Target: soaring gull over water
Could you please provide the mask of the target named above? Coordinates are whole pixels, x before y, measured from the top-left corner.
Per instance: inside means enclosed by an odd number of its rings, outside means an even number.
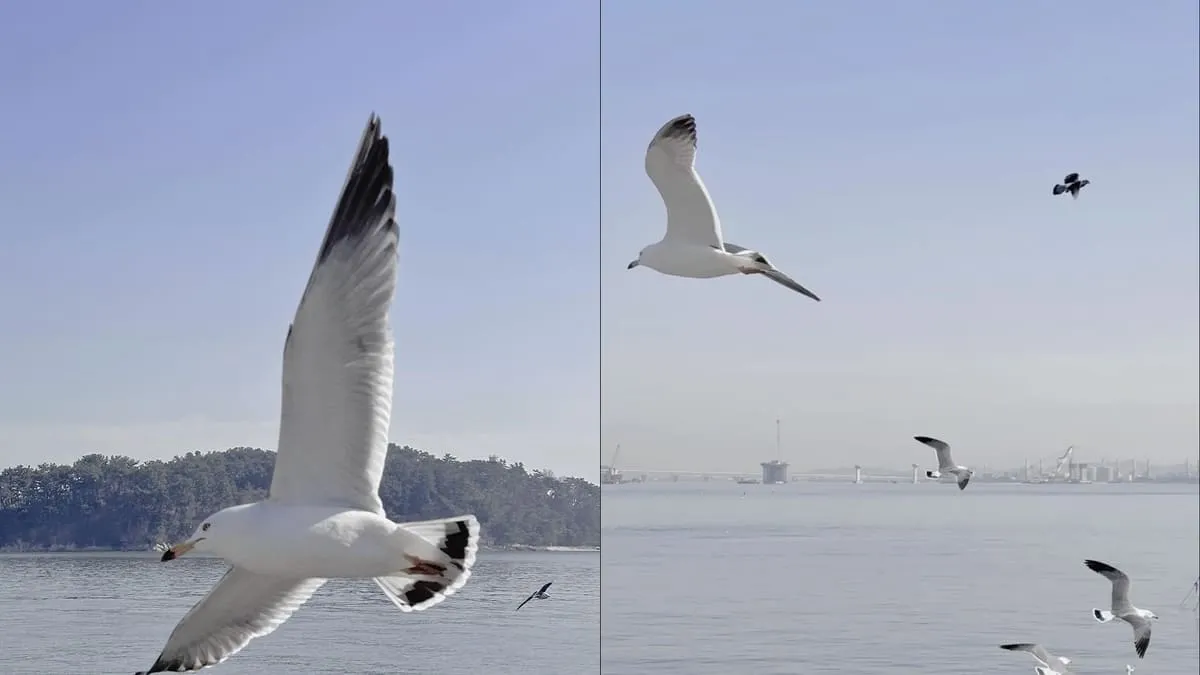
[[[628,269],[643,266],[668,275],[691,278],[711,278],[735,274],[760,274],[792,290],[819,301],[817,296],[773,266],[762,253],[723,240],[721,225],[708,191],[694,167],[697,144],[696,121],[689,113],[669,121],[657,132],[647,150],[645,162],[646,171],[659,192],[667,208],[667,229],[663,239],[642,249],[637,259],[628,264]]]
[[[440,602],[466,584],[476,557],[479,528],[474,516],[398,524],[386,518],[378,492],[385,461],[392,399],[394,346],[388,315],[396,290],[398,233],[388,139],[382,135],[379,118],[370,116],[285,343],[279,447],[268,499],[225,509],[205,518],[190,538],[162,553],[165,562],[195,550],[219,555],[232,566],[212,590],[182,618],[151,668],[139,674],[193,671],[222,662],[246,646],[251,639],[271,633],[312,596],[328,578],[370,578],[401,611],[423,610]]]
[[[1106,624],[1116,618],[1127,622],[1133,629],[1135,650],[1139,658],[1144,658],[1151,639],[1151,621],[1159,619],[1153,611],[1138,608],[1132,605],[1129,596],[1131,582],[1127,575],[1109,564],[1094,560],[1084,560],[1085,566],[1109,580],[1112,584],[1111,611],[1093,608],[1092,613],[1097,622]]]
[[[551,596],[546,592],[553,582],[546,582],[539,590],[532,592],[523,602],[522,601],[514,611],[521,609],[526,604],[532,600],[536,599],[540,600],[547,599]]]
[[[962,491],[967,486],[974,472],[965,466],[957,465],[953,460],[950,453],[950,446],[946,443],[935,438],[924,436],[915,436],[914,439],[919,442],[935,449],[938,462],[938,470],[926,471],[926,476],[931,479],[939,479],[942,474],[950,474],[956,477],[958,486]]]

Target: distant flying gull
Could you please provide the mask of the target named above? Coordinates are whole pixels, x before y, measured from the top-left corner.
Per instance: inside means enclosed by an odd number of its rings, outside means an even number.
[[[949,445],[941,440],[925,436],[914,436],[915,440],[934,449],[938,460],[938,469],[933,471],[926,471],[926,476],[931,479],[939,479],[943,473],[956,476],[958,486],[962,491],[966,487],[975,472],[966,467],[958,465],[952,459]]]
[[[547,599],[550,597],[546,591],[552,585],[553,581],[545,583],[539,590],[534,592],[521,603],[518,606],[514,611],[518,611],[522,607],[530,601],[534,599],[542,600]]]
[[[1039,675],[1065,675],[1068,671],[1067,667],[1071,662],[1070,658],[1056,656],[1050,653],[1041,644],[1027,643],[1000,644],[1000,648],[1011,651],[1018,651],[1029,652],[1039,665],[1035,667],[1035,672]]]
[[[1128,664],[1126,666],[1127,671],[1127,675],[1131,675],[1135,670],[1135,666]]]
[[[1133,630],[1135,650],[1139,658],[1144,658],[1151,639],[1151,621],[1159,619],[1152,611],[1138,608],[1132,605],[1129,599],[1130,579],[1122,572],[1109,564],[1089,559],[1084,561],[1085,566],[1109,580],[1112,584],[1111,611],[1106,611],[1094,608],[1091,612],[1098,623],[1107,623],[1116,618],[1129,623]]]
[[[1187,606],[1188,601],[1194,598],[1196,599],[1191,608],[1194,611],[1200,609],[1200,577],[1193,584],[1186,595],[1180,603],[1180,607],[1183,608]]]
[[[1053,195],[1058,196],[1065,192],[1070,193],[1073,199],[1077,198],[1081,189],[1090,183],[1088,179],[1079,180],[1079,174],[1073,172],[1064,177],[1062,184],[1056,184],[1052,191]]]
[[[395,294],[398,237],[388,139],[382,135],[379,118],[370,116],[285,343],[283,361],[281,429],[273,477],[267,500],[221,510],[205,519],[189,539],[164,551],[162,561],[174,560],[192,550],[213,553],[232,565],[213,589],[182,618],[148,672],[189,672],[217,664],[241,650],[250,640],[274,632],[330,578],[372,578],[385,595],[403,611],[423,610],[440,602],[466,584],[476,557],[479,527],[474,516],[399,524],[387,520],[378,493],[385,462],[392,399],[394,344],[388,314]]]
[[[686,114],[667,122],[657,133],[647,149],[645,169],[661,196],[667,209],[667,230],[662,240],[645,247],[627,269],[643,266],[668,275],[691,278],[711,278],[735,274],[760,274],[788,288],[818,301],[818,297],[772,265],[763,254],[723,240],[720,222],[709,194],[694,166],[697,143],[696,122],[692,115]]]

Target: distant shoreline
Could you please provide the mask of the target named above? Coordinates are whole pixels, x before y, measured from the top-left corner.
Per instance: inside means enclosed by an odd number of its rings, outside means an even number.
[[[0,554],[70,554],[109,553],[154,553],[153,548],[117,548],[95,547],[33,547],[29,548],[11,547],[0,547]],[[600,553],[600,546],[536,546],[517,544],[481,546],[480,552],[547,552],[570,553]]]

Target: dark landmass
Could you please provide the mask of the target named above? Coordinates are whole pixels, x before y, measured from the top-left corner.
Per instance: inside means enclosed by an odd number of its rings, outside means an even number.
[[[236,448],[218,452],[192,452],[168,461],[139,462],[127,457],[90,454],[69,465],[18,466],[0,471],[0,551],[144,550],[156,543],[178,541],[192,533],[200,519],[223,508],[266,498],[276,457],[274,452],[251,448]],[[380,493],[388,517],[398,522],[474,514],[481,523],[481,544],[492,548],[559,547],[596,547],[600,540],[600,487],[579,478],[560,478],[494,457],[484,460],[459,461],[449,454],[441,458],[411,448],[390,445]]]

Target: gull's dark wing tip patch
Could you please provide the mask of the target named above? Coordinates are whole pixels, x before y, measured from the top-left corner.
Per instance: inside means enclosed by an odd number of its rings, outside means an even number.
[[[390,160],[389,139],[381,134],[380,119],[373,114],[365,131],[320,249],[317,264],[325,260],[334,248],[344,240],[366,236],[377,227],[394,228],[395,199],[393,192],[394,175]]]
[[[677,140],[685,140],[695,147],[697,140],[696,122],[694,116],[690,114],[684,114],[668,122],[660,131],[658,135],[659,138]]]

